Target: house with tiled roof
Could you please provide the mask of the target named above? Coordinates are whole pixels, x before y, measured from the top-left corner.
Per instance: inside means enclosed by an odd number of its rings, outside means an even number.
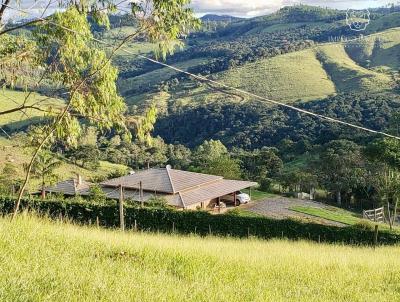
[[[177,208],[187,209],[210,208],[219,203],[224,196],[231,196],[232,202],[237,205],[236,194],[241,190],[253,187],[258,184],[254,182],[224,179],[220,176],[191,172],[173,169],[169,167],[163,168],[157,168],[140,171],[129,175],[116,178],[105,181],[100,184],[104,192],[108,198],[117,199],[123,198],[145,203],[154,196],[165,198],[168,204]],[[78,194],[84,195],[88,195],[89,190],[82,189]],[[58,188],[67,187],[60,183],[55,186]],[[67,192],[73,192],[72,188],[68,187]],[[54,192],[55,188],[49,188]]]
[[[76,178],[70,179],[59,182],[53,186],[49,186],[45,188],[45,193],[50,193],[61,194],[69,196],[84,195],[89,195],[90,191],[90,186],[94,185],[93,184],[84,180],[83,179],[79,174]]]
[[[142,198],[144,202],[153,196],[161,196],[165,198],[170,205],[180,208],[187,209],[206,208],[218,203],[221,197],[231,194],[234,202],[236,202],[235,193],[246,188],[250,188],[258,184],[254,182],[234,180],[227,180],[220,176],[178,170],[168,167],[145,170],[129,175],[105,181],[100,184],[106,192],[113,190],[115,196],[108,196],[114,198],[118,198],[119,193],[116,189],[122,186],[124,193],[128,198],[134,196],[135,201]],[[141,198],[140,194],[141,189],[143,193]]]

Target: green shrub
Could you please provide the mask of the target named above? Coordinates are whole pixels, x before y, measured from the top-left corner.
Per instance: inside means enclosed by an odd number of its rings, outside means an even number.
[[[273,186],[273,180],[270,178],[263,178],[260,182],[260,188],[262,191],[266,191],[267,192],[271,191],[271,190]]]
[[[368,221],[361,221],[354,224],[354,227],[365,231],[373,231],[374,229],[374,225]]]
[[[140,230],[168,232],[174,231],[184,234],[195,233],[201,235],[211,234],[221,236],[245,237],[249,235],[266,239],[283,237],[294,240],[301,239],[329,242],[338,242],[358,244],[373,244],[374,232],[368,229],[350,226],[346,227],[331,226],[288,219],[278,220],[266,217],[256,217],[233,215],[229,214],[215,215],[202,211],[180,211],[172,209],[155,207],[142,207],[125,206],[125,220],[127,228],[132,228],[135,224]],[[32,210],[55,218],[66,217],[78,223],[94,223],[97,219],[102,227],[115,227],[119,225],[119,214],[117,205],[104,205],[83,203],[68,199],[63,201],[31,199],[22,201],[21,209]],[[378,241],[382,244],[397,244],[400,240],[400,235],[385,230],[378,233]],[[12,213],[14,206],[14,200],[8,197],[0,197],[0,212],[4,214]]]
[[[146,206],[148,207],[163,208],[169,208],[167,200],[163,197],[157,196],[153,196],[146,202]]]

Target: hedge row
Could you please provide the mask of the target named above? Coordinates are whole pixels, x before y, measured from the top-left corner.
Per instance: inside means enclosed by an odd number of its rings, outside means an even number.
[[[253,236],[266,239],[284,237],[290,239],[306,239],[325,242],[340,242],[354,244],[373,244],[374,231],[353,226],[345,227],[340,227],[309,223],[289,219],[277,220],[265,217],[253,217],[239,216],[230,214],[212,215],[206,212],[198,211],[179,211],[161,208],[140,208],[127,206],[125,210],[125,220],[127,228],[134,228],[136,222],[137,229],[147,231],[174,232],[185,234],[195,233],[201,235],[206,235],[210,234],[224,236],[242,237]],[[81,203],[69,201],[43,200],[31,199],[22,201],[21,209],[33,210],[39,213],[46,214],[53,218],[66,217],[76,222],[87,224],[99,222],[101,226],[110,227],[119,227],[119,218],[118,205],[100,205]],[[379,231],[378,238],[378,244],[395,244],[400,242],[400,234],[384,231]],[[14,207],[14,199],[7,197],[0,197],[0,212],[7,214],[12,212]]]

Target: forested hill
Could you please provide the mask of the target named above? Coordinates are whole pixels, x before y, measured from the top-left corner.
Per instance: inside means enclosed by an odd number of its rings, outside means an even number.
[[[391,114],[398,108],[400,85],[399,75],[400,63],[400,10],[397,6],[371,10],[370,23],[362,34],[351,30],[346,23],[346,11],[300,5],[283,8],[274,14],[250,19],[243,19],[226,16],[207,15],[203,17],[203,26],[201,30],[191,33],[185,41],[185,46],[166,59],[167,63],[182,69],[280,102],[293,104],[377,130],[386,130]],[[284,110],[208,83],[196,81],[184,74],[119,51],[113,62],[119,68],[118,89],[128,105],[128,114],[135,115],[155,99],[159,110],[154,132],[170,143],[181,143],[193,147],[206,139],[217,138],[232,147],[238,146],[251,149],[267,145],[278,145],[281,140],[289,138],[295,141],[305,140],[316,143],[346,135],[343,128],[305,118],[292,111]],[[92,25],[96,37],[114,44],[134,31],[131,20],[124,16],[112,16],[110,29]],[[150,56],[157,46],[140,37],[126,46],[131,53],[143,53]],[[28,123],[3,123],[8,131],[15,132],[26,128]],[[159,92],[168,92],[168,98],[158,99]],[[366,139],[361,135],[358,141]]]
[[[213,21],[212,26],[206,21],[203,29],[190,35],[184,49],[167,58],[167,63],[196,74],[200,74],[223,83],[275,100],[298,105],[334,117],[378,130],[385,130],[392,114],[398,108],[400,56],[400,13],[398,7],[371,10],[369,26],[362,33],[351,30],[346,22],[346,11],[300,5],[284,8],[271,15],[249,19]],[[140,107],[160,91],[166,91],[170,96],[168,103],[162,102],[155,132],[169,142],[194,146],[206,139],[215,138],[232,147],[237,146],[251,149],[267,145],[278,145],[282,139],[288,138],[298,141],[305,140],[316,143],[346,135],[344,128],[300,116],[293,112],[276,108],[243,95],[206,83],[201,83],[167,68],[125,56],[115,59],[120,69],[119,88],[130,108]]]
[[[236,21],[228,23],[221,22],[215,26],[215,30],[207,28],[192,34],[187,41],[185,49],[168,58],[167,62],[197,74],[209,75],[224,72],[228,72],[252,62],[278,57],[285,54],[314,48],[317,44],[333,42],[339,42],[344,39],[350,40],[361,36],[358,32],[351,31],[345,20],[346,12],[306,6],[285,7],[275,14],[263,17]],[[387,62],[383,62],[379,59],[373,63],[373,67],[389,65],[397,70],[399,67],[397,55],[398,51],[399,33],[395,31],[392,36],[381,37],[380,33],[393,29],[400,26],[400,12],[391,13],[374,13],[370,16],[373,20],[362,35],[372,37],[359,42],[346,44],[344,51],[340,50],[336,52],[325,49],[319,50],[317,59],[313,54],[306,54],[305,68],[323,63],[324,69],[332,67],[331,61],[338,66],[343,63],[355,72],[360,71],[359,67],[366,67],[372,56],[388,58]],[[121,92],[131,103],[142,99],[143,93],[154,92],[166,85],[173,85],[184,76],[169,72],[161,66],[143,61],[139,61],[123,56],[115,61],[120,69],[120,83]],[[334,91],[328,87],[325,94],[312,94],[311,98],[319,97],[330,94]],[[279,58],[271,64],[282,65]],[[324,77],[324,72],[317,71],[318,77]],[[152,50],[147,46],[140,50],[148,51]],[[259,71],[253,71],[255,77],[259,76]],[[290,70],[276,71],[289,74]],[[332,76],[328,70],[326,77]],[[287,90],[286,86],[281,86],[282,90]],[[363,70],[364,75],[371,71]]]
[[[200,18],[204,24],[204,22],[232,22],[242,20],[242,18],[230,16],[228,15],[222,15],[210,14],[206,14]]]

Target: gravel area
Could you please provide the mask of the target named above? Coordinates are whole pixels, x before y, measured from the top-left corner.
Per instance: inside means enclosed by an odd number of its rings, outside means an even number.
[[[294,206],[298,206],[313,207],[323,208],[328,207],[324,204],[316,201],[304,200],[292,198],[280,197],[274,198],[267,198],[267,199],[251,203],[245,206],[246,210],[259,214],[263,215],[277,219],[292,218],[298,218],[305,219],[316,222],[329,225],[341,226],[345,226],[345,224],[317,217],[294,211],[290,210],[289,208]]]

